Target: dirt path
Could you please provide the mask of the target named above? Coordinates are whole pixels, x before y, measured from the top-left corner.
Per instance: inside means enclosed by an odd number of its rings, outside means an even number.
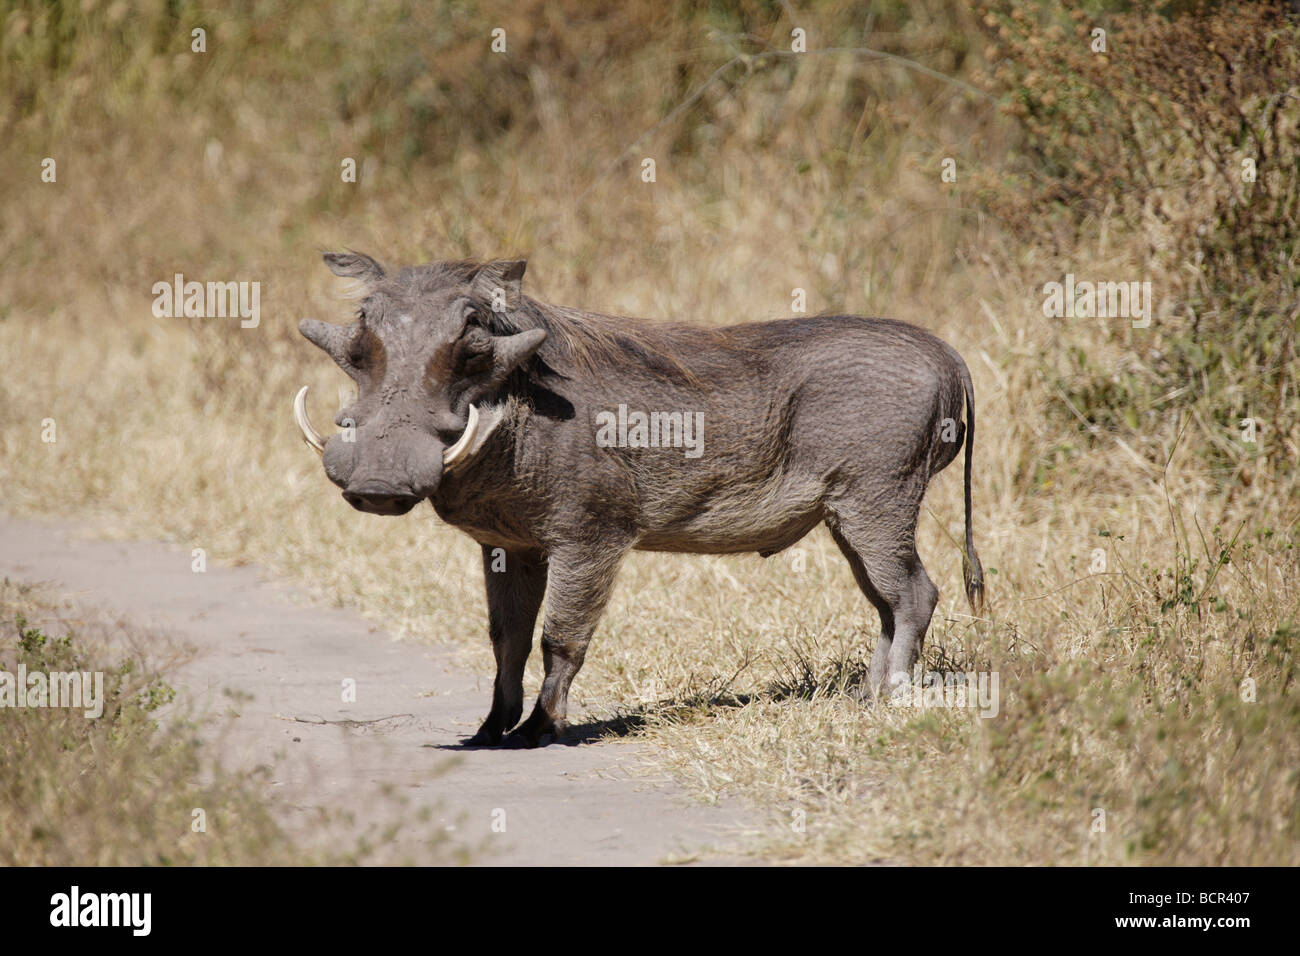
[[[272,765],[274,786],[305,822],[313,806],[348,811],[364,822],[384,822],[390,802],[381,795],[390,786],[414,807],[434,807],[434,818],[458,845],[477,848],[474,862],[528,865],[569,864],[625,865],[687,860],[728,863],[742,821],[736,809],[694,805],[666,781],[642,776],[646,743],[611,740],[528,751],[461,749],[457,743],[476,729],[489,700],[491,684],[452,666],[452,651],[394,640],[353,612],[309,606],[305,597],[253,568],[208,567],[205,573],[192,572],[190,552],[153,543],[104,541],[87,537],[77,526],[0,517],[0,575],[20,582],[49,584],[79,604],[120,614],[134,623],[167,631],[197,653],[168,679],[184,698],[207,712],[233,714],[210,739],[226,767]],[[342,703],[343,680],[355,680],[356,703]]]

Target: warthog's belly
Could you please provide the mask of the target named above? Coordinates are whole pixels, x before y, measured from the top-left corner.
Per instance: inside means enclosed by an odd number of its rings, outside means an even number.
[[[757,552],[766,557],[793,545],[822,521],[823,511],[819,501],[800,501],[748,503],[741,507],[728,507],[723,503],[702,503],[698,510],[661,527],[646,530],[635,544],[636,550],[713,554]]]
[[[774,532],[770,529],[739,534],[726,534],[714,533],[692,534],[686,531],[648,535],[639,540],[635,546],[636,550],[680,553],[723,554],[757,552],[764,557],[768,557],[793,545],[811,531],[822,519],[819,514],[779,529]]]

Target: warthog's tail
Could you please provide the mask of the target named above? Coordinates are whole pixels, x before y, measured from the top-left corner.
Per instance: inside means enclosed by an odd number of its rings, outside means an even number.
[[[971,484],[975,421],[973,385],[969,370],[964,361],[958,355],[958,363],[963,383],[966,413],[964,479],[965,531],[965,552],[963,556],[963,576],[966,594],[973,612],[978,615],[982,612],[984,601],[984,586],[983,569],[975,548],[973,538]]]

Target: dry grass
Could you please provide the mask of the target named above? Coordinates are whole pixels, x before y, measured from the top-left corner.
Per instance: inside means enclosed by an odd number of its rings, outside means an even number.
[[[1295,499],[1281,472],[1262,471],[1252,483],[1216,468],[1200,450],[1232,441],[1239,404],[1205,394],[1179,414],[1141,419],[1134,435],[1080,426],[1058,372],[1074,348],[1107,374],[1133,361],[1129,340],[1102,321],[1044,319],[1040,285],[1066,273],[1139,276],[1147,262],[1139,225],[1097,218],[1067,255],[1051,256],[999,230],[968,193],[967,170],[995,175],[1015,136],[989,102],[904,67],[846,54],[734,67],[691,108],[623,151],[738,51],[788,48],[789,18],[748,6],[728,17],[687,7],[573,17],[547,33],[493,3],[470,21],[427,16],[447,59],[432,58],[412,86],[436,105],[423,135],[434,140],[473,113],[454,146],[404,153],[400,131],[416,129],[396,79],[357,76],[415,55],[394,8],[377,4],[366,32],[350,29],[342,12],[214,22],[208,60],[186,54],[189,14],[131,13],[163,36],[150,52],[77,38],[72,66],[33,89],[31,113],[6,105],[3,178],[0,345],[11,372],[0,381],[0,475],[8,510],[71,514],[205,548],[213,560],[262,562],[420,639],[464,646],[467,666],[490,667],[477,547],[424,511],[401,522],[357,514],[343,503],[295,434],[288,412],[294,390],[312,384],[317,421],[328,421],[342,376],[295,333],[300,316],[339,320],[348,312],[317,253],[349,246],[395,262],[529,252],[531,293],[582,307],[716,323],[789,314],[792,288],[807,289],[810,308],[894,315],[939,332],[968,357],[977,391],[976,539],[990,578],[991,614],[973,621],[960,597],[958,469],[932,485],[919,549],[943,595],[926,644],[929,667],[1000,670],[1004,700],[996,720],[948,710],[863,710],[840,691],[855,678],[879,625],[824,532],[776,558],[633,555],[574,690],[574,703],[658,741],[664,761],[703,799],[735,793],[771,811],[772,827],[755,850],[786,860],[1008,863],[1298,863]],[[975,64],[971,20],[936,2],[870,16],[874,45],[965,77]],[[154,320],[149,287],[179,271],[193,278],[261,281],[262,324],[246,331],[230,320]],[[816,45],[861,45],[865,13],[833,3],[806,16]],[[484,64],[488,26],[508,20],[522,50],[489,89],[456,78]],[[3,24],[7,45],[35,34],[43,14],[15,12]],[[117,122],[74,119],[70,85]],[[337,181],[341,157],[356,156],[364,173],[355,187]],[[38,158],[59,156],[59,183],[39,182]],[[958,184],[940,182],[942,157],[958,157]],[[134,50],[138,72],[113,73],[120,50]],[[640,157],[657,158],[658,183],[640,182]],[[44,419],[56,420],[58,442],[41,442]],[[1089,573],[1097,547],[1106,552],[1106,574]],[[1245,677],[1258,684],[1254,703],[1240,699]],[[1106,832],[1093,833],[1094,809],[1106,810]],[[115,15],[85,3],[87,22]]]

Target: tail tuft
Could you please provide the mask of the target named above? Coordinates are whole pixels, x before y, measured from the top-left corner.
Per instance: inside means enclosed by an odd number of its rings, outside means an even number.
[[[984,597],[985,591],[982,565],[973,548],[969,547],[963,555],[963,576],[968,603],[976,616],[982,615],[984,606]]]

